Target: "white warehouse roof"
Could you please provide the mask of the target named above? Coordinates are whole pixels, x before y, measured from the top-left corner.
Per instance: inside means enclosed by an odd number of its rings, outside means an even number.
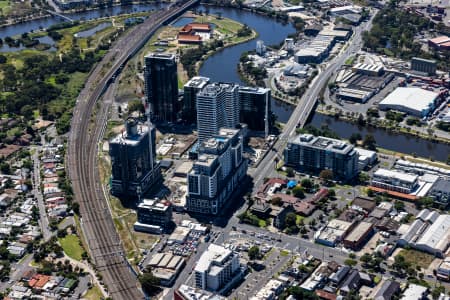
[[[408,182],[413,183],[418,179],[418,175],[412,174],[408,174],[391,170],[385,169],[381,169],[380,167],[374,174],[375,177],[390,178],[399,180],[403,182]]]
[[[424,250],[429,250],[429,252],[438,252],[442,253],[446,251],[449,242],[450,232],[450,215],[440,215],[436,220],[423,234],[416,244],[417,248],[424,248]]]
[[[388,107],[401,109],[402,107],[419,112],[427,111],[431,107],[432,107],[436,99],[439,95],[437,93],[419,88],[415,87],[398,87],[378,104],[381,106],[385,106]]]

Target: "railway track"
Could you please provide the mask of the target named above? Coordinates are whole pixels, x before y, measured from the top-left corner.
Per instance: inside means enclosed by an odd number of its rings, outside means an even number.
[[[149,17],[144,23],[134,28],[125,36],[116,42],[110,50],[91,72],[87,81],[77,100],[73,115],[68,145],[67,164],[68,173],[72,182],[75,199],[80,205],[80,210],[82,218],[82,230],[88,245],[90,254],[97,268],[101,272],[103,280],[108,288],[109,295],[114,299],[143,299],[144,295],[138,286],[137,278],[131,271],[124,252],[119,236],[116,231],[99,174],[97,158],[99,143],[103,137],[104,130],[107,120],[109,108],[114,94],[114,80],[128,60],[139,51],[139,50],[159,27],[185,11],[189,7],[199,2],[197,0],[192,0],[178,6],[172,5],[167,9],[156,12]],[[97,102],[103,95],[106,101]]]

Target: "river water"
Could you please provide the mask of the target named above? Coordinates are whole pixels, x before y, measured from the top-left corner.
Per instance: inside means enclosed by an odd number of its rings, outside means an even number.
[[[237,72],[237,65],[242,52],[255,49],[257,39],[263,40],[266,45],[278,44],[288,35],[296,31],[292,26],[280,23],[270,18],[255,14],[251,12],[228,8],[207,7],[210,15],[219,13],[224,17],[229,18],[248,25],[259,33],[259,37],[254,40],[225,49],[208,58],[204,63],[200,70],[201,75],[209,77],[214,81],[235,82],[243,84]],[[445,161],[450,153],[450,146],[431,142],[405,135],[397,135],[378,128],[362,127],[326,116],[314,113],[309,124],[319,127],[325,123],[342,138],[349,138],[352,133],[359,132],[364,136],[369,133],[374,136],[379,146],[391,150],[409,154],[416,154],[426,158],[431,157],[437,160]],[[123,7],[119,6],[109,8],[89,11],[67,15],[75,20],[82,20],[134,12],[148,11],[161,8],[165,4],[141,4]],[[48,27],[63,21],[58,17],[47,18],[15,25],[0,29],[0,37],[12,36]],[[272,109],[280,122],[285,123],[292,114],[293,106],[276,101],[272,101]],[[196,9],[206,11],[204,6],[200,6]]]
[[[107,8],[92,10],[77,13],[65,14],[70,18],[76,20],[88,20],[97,18],[123,14],[127,13],[144,12],[159,9],[168,5],[161,2],[161,4],[140,4],[125,6],[116,6]],[[45,18],[0,28],[0,38],[4,39],[6,37],[20,35],[23,33],[50,27],[52,25],[67,21],[57,16],[53,16],[51,17]]]

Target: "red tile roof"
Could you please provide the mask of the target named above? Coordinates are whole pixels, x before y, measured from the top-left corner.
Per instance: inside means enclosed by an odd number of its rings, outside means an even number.
[[[179,34],[178,37],[178,42],[192,42],[201,43],[202,41],[201,37],[196,35],[184,34]]]
[[[441,36],[431,39],[429,39],[429,42],[436,44],[441,44],[446,42],[450,42],[450,37],[446,36]]]
[[[315,292],[317,296],[321,298],[321,299],[330,300],[336,300],[337,298],[338,297],[334,294],[327,292],[323,290],[316,290]]]
[[[371,186],[368,188],[376,192],[385,192],[390,195],[398,198],[402,198],[408,200],[417,200],[419,197],[412,195],[389,190],[377,187]]]

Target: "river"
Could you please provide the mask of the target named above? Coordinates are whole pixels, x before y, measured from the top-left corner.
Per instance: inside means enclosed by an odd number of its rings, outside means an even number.
[[[391,150],[409,154],[415,153],[420,156],[445,161],[450,153],[450,145],[435,143],[405,135],[394,134],[379,128],[367,127],[361,127],[341,120],[337,120],[332,117],[314,113],[309,123],[319,128],[323,123],[327,125],[342,138],[349,138],[352,133],[359,132],[364,136],[369,133],[374,136],[379,146]],[[229,8],[208,7],[209,13],[214,14],[220,13],[224,17],[229,18],[248,25],[259,33],[258,39],[263,40],[266,45],[278,44],[288,35],[296,31],[292,26],[280,23],[270,18],[246,11]],[[200,70],[201,75],[209,77],[214,81],[236,82],[242,84],[237,71],[237,65],[242,52],[255,49],[256,39],[248,42],[227,48],[211,56],[205,61]],[[141,4],[124,7],[120,6],[103,9],[88,11],[67,15],[76,20],[95,18],[133,12],[148,11],[163,7],[165,4]],[[47,27],[62,21],[58,16],[27,22],[0,29],[0,37],[12,36]],[[277,101],[272,101],[272,110],[280,122],[286,123],[293,111],[293,106]],[[205,6],[198,6],[199,10],[206,11]]]
[[[149,11],[162,8],[168,5],[164,3],[158,4],[140,4],[125,6],[115,6],[106,8],[91,10],[75,13],[65,14],[70,18],[76,20],[88,20],[97,18],[130,13]],[[24,33],[50,27],[52,25],[67,21],[56,16],[49,17],[21,23],[5,27],[0,28],[0,38],[3,39],[8,36],[12,37]]]

